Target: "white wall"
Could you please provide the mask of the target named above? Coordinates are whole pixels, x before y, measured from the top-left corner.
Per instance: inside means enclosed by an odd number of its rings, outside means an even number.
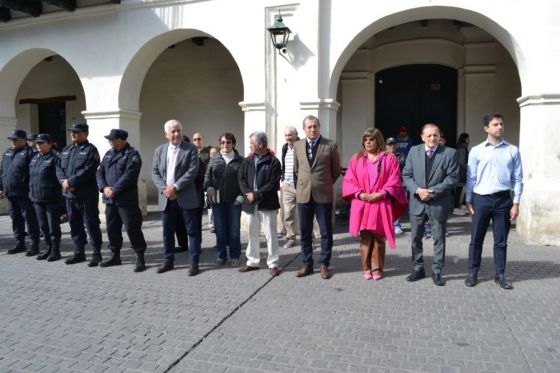
[[[140,109],[142,116],[140,121],[141,155],[143,160],[142,177],[147,180],[149,200],[156,200],[156,191],[151,180],[151,166],[154,149],[165,141],[163,126],[168,119],[177,119],[183,124],[183,133],[191,138],[194,132],[202,132],[206,145],[217,145],[219,135],[224,132],[232,132],[236,137],[238,150],[244,155],[243,113],[238,104],[243,98],[243,86],[239,70],[228,51],[215,39],[207,39],[202,46],[197,46],[190,39],[177,44],[172,48],[168,48],[159,56],[149,70],[144,80],[140,100]]]

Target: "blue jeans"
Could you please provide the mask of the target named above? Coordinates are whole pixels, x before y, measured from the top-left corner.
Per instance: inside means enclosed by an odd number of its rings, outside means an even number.
[[[485,195],[473,194],[473,198],[472,202],[474,213],[472,218],[471,233],[471,241],[469,247],[469,253],[468,270],[470,275],[476,275],[480,269],[481,263],[481,257],[484,239],[491,219],[493,224],[494,248],[494,259],[496,276],[505,272],[507,252],[507,239],[511,225],[510,216],[510,211],[513,204],[511,196],[509,192],[502,192],[489,195]]]
[[[329,267],[332,252],[333,242],[332,209],[332,203],[317,203],[312,200],[306,204],[298,203],[298,210],[300,221],[300,236],[302,260],[305,265],[313,266],[313,259],[312,255],[313,249],[312,243],[313,221],[314,216],[316,216],[320,231],[321,237],[321,253],[319,261],[320,264]]]
[[[184,209],[180,207],[176,201],[168,200],[166,208],[162,213],[163,242],[164,246],[164,258],[166,262],[174,263],[175,239],[175,235],[176,225],[179,214],[181,214],[187,231],[189,246],[189,257],[191,264],[198,264],[201,251],[201,228],[198,224],[197,209]]]
[[[218,259],[227,259],[226,246],[229,245],[230,259],[240,259],[241,254],[240,231],[240,220],[242,208],[241,205],[235,205],[232,203],[221,203],[217,204],[212,204],[212,207],[217,244],[217,255]]]

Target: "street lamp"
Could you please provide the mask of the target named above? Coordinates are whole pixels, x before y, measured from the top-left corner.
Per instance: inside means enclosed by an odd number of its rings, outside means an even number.
[[[275,24],[271,27],[267,28],[270,33],[273,45],[282,53],[286,53],[287,43],[288,45],[289,36],[291,33],[290,29],[284,25],[282,17],[280,14],[277,15]]]

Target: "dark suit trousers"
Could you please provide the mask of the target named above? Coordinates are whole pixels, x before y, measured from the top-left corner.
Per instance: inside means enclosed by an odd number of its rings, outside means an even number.
[[[473,198],[472,203],[474,211],[471,228],[471,241],[469,247],[469,257],[468,268],[469,274],[477,274],[481,265],[481,257],[484,239],[491,219],[493,224],[494,248],[494,261],[496,274],[503,274],[505,270],[507,255],[507,242],[509,231],[511,226],[510,215],[510,211],[513,204],[511,196],[509,192],[503,192],[490,195],[485,195],[473,194]]]
[[[201,250],[201,231],[198,222],[197,209],[182,209],[176,201],[168,201],[166,209],[162,213],[162,220],[164,251],[164,258],[166,262],[174,262],[174,256],[176,221],[180,213],[182,215],[188,236],[189,246],[189,257],[192,264],[198,263]]]
[[[322,265],[329,266],[330,262],[333,244],[332,208],[332,203],[318,203],[311,200],[306,204],[298,203],[298,210],[300,222],[300,230],[301,252],[303,264],[313,266],[313,259],[312,255],[313,249],[312,243],[313,223],[314,216],[316,216],[320,231],[321,237],[321,254],[319,262]]]
[[[86,229],[94,251],[94,252],[99,251],[102,245],[102,236],[100,226],[98,203],[98,192],[94,197],[86,198],[66,198],[66,206],[69,224],[71,229],[71,237],[77,249],[82,250],[87,243]]]
[[[137,205],[124,206],[120,206],[113,204],[106,204],[105,214],[106,216],[107,234],[111,251],[119,252],[121,250],[123,241],[122,231],[123,223],[131,244],[131,245],[134,250],[145,250],[147,245],[141,228],[142,226],[142,217],[140,209]]]
[[[424,224],[426,220],[426,217],[428,217],[432,227],[432,232],[434,251],[432,266],[432,273],[441,273],[444,266],[445,258],[445,251],[446,239],[445,234],[446,230],[447,216],[441,221],[434,219],[428,206],[426,206],[425,213],[421,215],[416,215],[410,214],[411,234],[411,240],[412,260],[415,271],[423,267],[423,244],[422,240],[424,232]]]
[[[25,242],[25,225],[27,224],[28,231],[31,241],[35,242],[39,242],[39,226],[33,204],[28,197],[8,197],[9,202],[10,216],[12,220],[12,225],[14,236],[18,244]]]

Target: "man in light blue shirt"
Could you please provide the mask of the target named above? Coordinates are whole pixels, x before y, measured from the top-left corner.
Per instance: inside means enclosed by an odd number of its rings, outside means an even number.
[[[471,287],[477,285],[477,275],[480,268],[483,243],[490,221],[493,223],[494,246],[494,258],[496,275],[495,281],[502,289],[513,289],[513,285],[505,276],[505,269],[507,253],[507,240],[512,221],[518,216],[520,199],[523,187],[523,176],[521,160],[519,149],[502,139],[504,131],[503,116],[498,113],[493,113],[484,116],[484,130],[487,134],[487,140],[472,148],[468,161],[466,189],[466,202],[467,208],[472,216],[471,239],[469,250],[468,277],[465,281],[466,286]]]

